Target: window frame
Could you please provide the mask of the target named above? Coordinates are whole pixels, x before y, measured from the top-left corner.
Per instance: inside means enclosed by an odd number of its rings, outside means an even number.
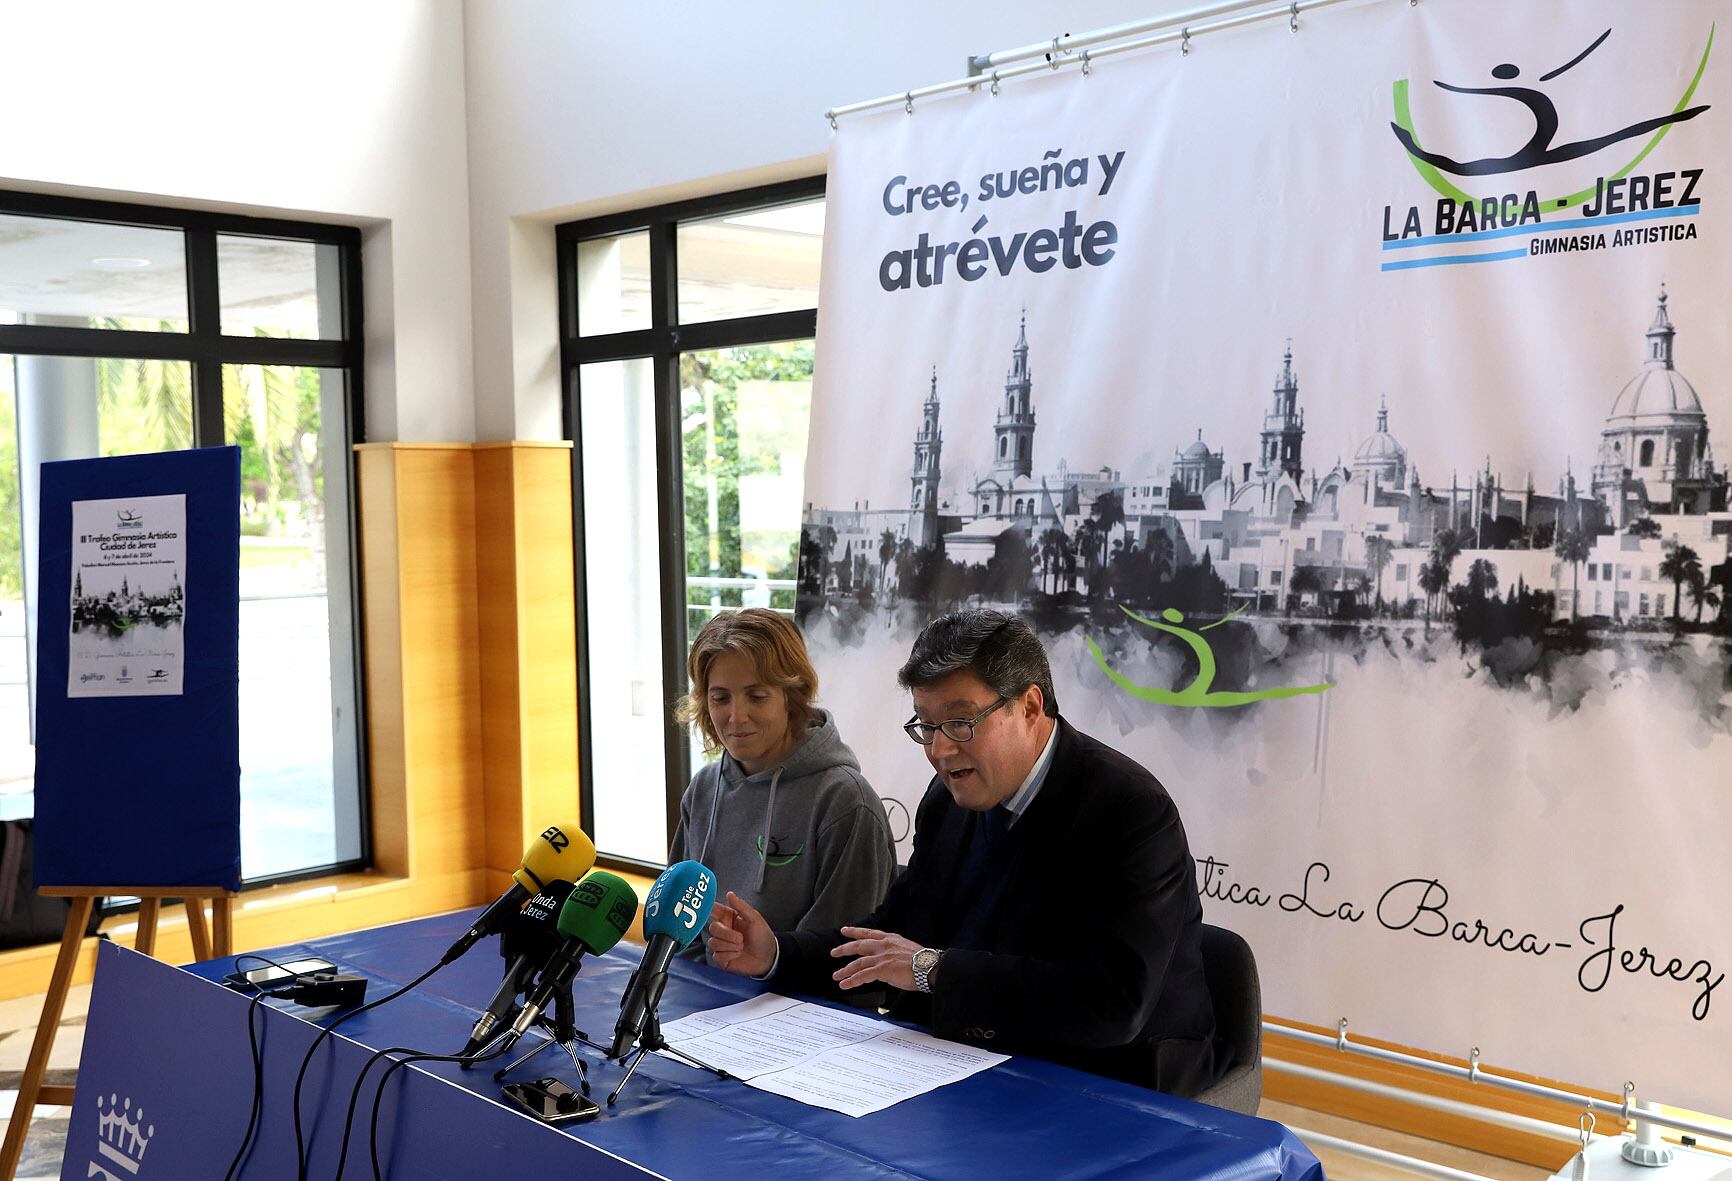
[[[372,864],[371,804],[364,691],[364,636],[360,615],[360,565],[354,445],[365,441],[363,307],[361,233],[357,227],[0,189],[0,213],[181,231],[184,235],[188,320],[187,332],[136,331],[84,327],[0,324],[0,354],[179,361],[190,364],[194,447],[225,446],[222,373],[225,365],[293,366],[336,370],[344,373],[346,479],[350,494],[342,508],[346,522],[349,577],[346,592],[355,643],[351,646],[360,854],[357,858],[242,881],[245,890],[354,871]],[[287,239],[338,248],[341,339],[323,340],[223,335],[217,240],[219,235]]]
[[[666,828],[670,840],[678,821],[681,799],[691,774],[689,745],[683,728],[674,723],[670,708],[686,690],[685,554],[682,439],[680,433],[680,355],[684,353],[816,338],[817,308],[683,324],[679,322],[678,235],[679,224],[824,198],[827,177],[819,175],[556,225],[563,436],[572,442],[572,479],[581,824],[588,836],[595,839],[589,659],[581,401],[581,367],[592,363],[648,359],[652,365],[657,503],[658,560],[662,609],[662,659]],[[650,327],[583,337],[577,303],[579,242],[647,231],[650,249]],[[663,866],[603,852],[599,864],[654,873]]]

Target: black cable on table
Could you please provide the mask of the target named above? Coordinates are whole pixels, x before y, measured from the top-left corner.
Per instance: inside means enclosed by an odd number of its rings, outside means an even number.
[[[318,1047],[342,1022],[397,998],[419,986],[445,965],[441,962],[436,964],[414,980],[381,998],[352,1010],[323,1028],[307,1051],[297,1075],[292,1101],[297,1161],[297,1181],[308,1181],[308,1162],[300,1106],[300,1098],[307,1070]]]
[[[479,1063],[502,1056],[509,1048],[509,1044],[502,1041],[498,1048],[487,1053],[473,1056],[413,1053],[408,1057],[394,1061],[386,1070],[381,1078],[375,1097],[370,1117],[369,1144],[374,1181],[383,1181],[383,1173],[378,1154],[378,1124],[384,1090],[392,1073],[403,1066],[420,1061],[469,1062]]]
[[[243,1139],[225,1175],[225,1181],[233,1181],[250,1147],[257,1128],[262,1105],[263,1063],[255,1022],[258,1008],[269,994],[261,983],[248,1005],[247,1023],[253,1073],[253,1091],[250,1116]],[[297,972],[267,957],[249,953],[235,957],[236,967],[243,960],[254,960],[287,972],[286,980],[297,981],[314,973]]]
[[[341,1181],[346,1167],[346,1157],[350,1141],[353,1121],[365,1077],[379,1059],[392,1054],[401,1053],[413,1056],[411,1060],[423,1056],[416,1048],[399,1046],[379,1050],[369,1057],[359,1073],[352,1089],[346,1113],[336,1172],[333,1181]],[[487,1061],[506,1052],[502,1048],[484,1056],[456,1056],[453,1060],[469,1062]]]

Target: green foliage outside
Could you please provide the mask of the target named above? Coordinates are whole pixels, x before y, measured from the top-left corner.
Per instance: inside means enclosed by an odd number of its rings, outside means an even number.
[[[12,388],[12,367],[9,358],[0,358],[0,599],[11,601],[22,599],[21,552],[21,511],[18,467],[15,404]]]
[[[742,530],[740,479],[758,475],[800,477],[803,473],[813,368],[813,343],[805,340],[681,355],[681,412],[687,577],[737,578],[761,571],[773,580],[794,578],[799,527],[797,516],[768,528]],[[687,603],[708,605],[713,599],[708,587],[690,588]],[[742,591],[730,588],[716,593],[722,605],[742,606]],[[775,591],[770,606],[792,609],[794,592]],[[695,611],[689,615],[693,632],[707,616]]]
[[[324,488],[320,451],[320,373],[315,369],[280,366],[224,366],[223,374],[224,435],[242,448],[242,534],[303,542],[254,565],[299,565],[311,561],[313,586],[324,583]],[[193,446],[192,377],[188,362],[105,358],[94,361],[100,455],[111,456],[183,449]],[[0,358],[0,598],[15,599],[22,596],[21,514],[14,357]],[[96,327],[149,328],[135,321],[97,321]]]

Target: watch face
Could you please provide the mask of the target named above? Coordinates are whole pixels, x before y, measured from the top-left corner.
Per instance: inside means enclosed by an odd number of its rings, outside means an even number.
[[[917,973],[924,974],[930,972],[939,957],[934,949],[926,948],[918,951],[913,960],[912,966]]]

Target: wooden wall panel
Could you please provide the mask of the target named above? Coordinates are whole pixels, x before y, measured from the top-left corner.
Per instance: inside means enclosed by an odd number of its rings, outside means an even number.
[[[485,786],[488,820],[486,865],[505,874],[516,868],[525,846],[550,822],[578,820],[576,652],[570,445],[518,443],[477,446],[475,464],[481,629]]]

